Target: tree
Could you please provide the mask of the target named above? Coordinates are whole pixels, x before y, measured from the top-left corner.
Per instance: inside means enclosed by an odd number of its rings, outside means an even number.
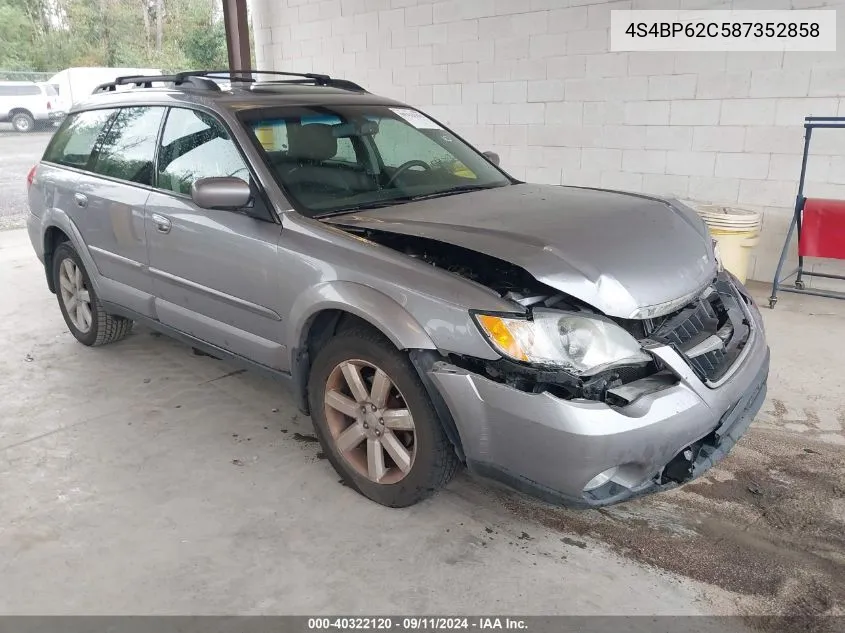
[[[33,30],[31,22],[22,7],[0,0],[0,67],[12,70],[28,70],[33,56],[32,51],[32,42]]]
[[[155,8],[156,26],[156,51],[160,54],[162,50],[163,36],[164,14],[164,0],[156,0]]]
[[[117,66],[156,67],[165,70],[175,70],[185,68],[227,68],[227,55],[223,22],[216,0],[0,0],[0,69],[42,71],[53,71],[75,66]]]
[[[219,69],[228,67],[228,58],[225,37],[225,30],[222,20],[215,18],[207,4],[203,4],[194,10],[193,23],[184,35],[182,42],[182,49],[190,66],[197,68],[204,68]],[[203,5],[207,10],[203,11]]]

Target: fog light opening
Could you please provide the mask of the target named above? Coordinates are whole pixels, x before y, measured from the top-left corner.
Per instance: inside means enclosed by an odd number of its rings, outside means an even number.
[[[694,468],[695,463],[701,448],[701,441],[689,446],[683,450],[668,463],[663,470],[661,477],[660,483],[665,484],[671,482],[681,484],[685,483],[693,478]]]
[[[586,484],[583,489],[583,492],[590,492],[604,485],[610,481],[618,471],[618,467],[615,466],[602,472],[597,475]]]

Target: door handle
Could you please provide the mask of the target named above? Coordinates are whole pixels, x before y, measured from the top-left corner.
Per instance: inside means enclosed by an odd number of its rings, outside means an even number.
[[[88,201],[87,196],[81,193],[74,193],[74,199],[77,205],[82,208],[87,207]]]
[[[169,233],[172,227],[172,223],[170,219],[162,215],[154,212],[151,216],[152,221],[155,226],[157,231],[161,233]]]

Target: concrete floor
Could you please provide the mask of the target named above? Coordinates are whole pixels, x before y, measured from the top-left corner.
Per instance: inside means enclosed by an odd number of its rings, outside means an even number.
[[[79,345],[68,332],[23,230],[0,232],[0,339],[4,353],[0,362],[0,515],[6,518],[0,530],[0,578],[13,579],[0,593],[0,613],[442,613],[694,613],[708,610],[700,587],[668,578],[592,545],[585,549],[561,542],[562,534],[513,517],[490,500],[483,488],[463,476],[432,501],[407,510],[387,510],[344,487],[311,440],[311,420],[301,417],[276,384],[205,357],[193,356],[190,349],[140,328],[127,341],[95,350]]]
[[[770,402],[747,437],[711,480],[600,512],[574,512],[547,507],[462,475],[437,497],[407,510],[380,508],[342,485],[312,439],[310,420],[302,417],[277,385],[206,357],[192,356],[191,349],[139,327],[122,343],[93,350],[80,345],[69,334],[24,230],[0,231],[0,465],[0,579],[0,613],[157,614],[477,613],[578,614],[757,613],[775,609],[799,575],[774,576],[768,594],[735,581],[747,566],[764,578],[775,568],[768,532],[744,532],[756,520],[752,513],[772,514],[759,499],[785,504],[784,497],[768,496],[769,479],[749,471],[764,491],[745,501],[744,462],[768,464],[764,445],[814,447],[807,456],[844,462],[842,411],[838,395],[845,359],[838,350],[845,312],[840,302],[784,296],[776,311],[764,310],[773,350]],[[758,549],[773,560],[726,556],[705,575],[699,571],[730,538],[725,524],[767,545]],[[779,540],[796,569],[819,553]],[[843,569],[841,541],[825,540],[836,575]],[[839,500],[819,494],[820,512],[842,512],[840,479]],[[726,481],[738,482],[737,498],[721,498],[721,488],[702,489]],[[738,521],[720,510],[741,508]],[[721,526],[714,536],[700,526]],[[756,551],[756,541],[742,547]]]

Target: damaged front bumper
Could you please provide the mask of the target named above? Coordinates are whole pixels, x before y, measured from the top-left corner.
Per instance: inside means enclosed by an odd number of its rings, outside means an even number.
[[[471,470],[552,502],[580,506],[603,506],[659,490],[671,488],[698,476],[722,459],[746,430],[765,399],[769,362],[769,353],[758,311],[747,311],[754,328],[741,355],[718,385],[706,386],[673,347],[661,346],[650,350],[678,380],[655,387],[653,381],[643,383],[643,393],[624,407],[595,401],[562,399],[547,392],[535,393],[521,391],[445,362],[433,362],[426,370],[426,378],[442,398],[452,418],[467,465]],[[637,382],[627,385],[636,391]]]

